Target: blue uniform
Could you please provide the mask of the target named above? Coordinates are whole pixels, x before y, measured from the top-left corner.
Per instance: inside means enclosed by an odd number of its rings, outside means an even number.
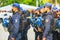
[[[13,29],[9,36],[8,40],[11,40],[11,38],[15,38],[15,40],[21,40],[21,32],[19,32],[20,24],[20,14],[17,10],[17,12],[12,12],[15,14],[12,15],[12,19]],[[14,3],[12,6],[17,8],[19,11],[22,10],[23,10],[18,3]]]
[[[12,20],[14,28],[12,32],[11,31],[9,38],[10,36],[10,39],[13,37],[16,39],[18,35],[19,30],[19,26],[20,16],[18,12],[17,12],[12,16]]]
[[[52,36],[51,29],[53,17],[51,14],[51,12],[50,12],[46,13],[46,15],[44,17],[44,22],[45,20],[44,25],[45,28],[43,33],[43,37],[46,37],[47,40],[52,40]]]
[[[43,14],[45,14],[43,18],[44,18],[44,28],[43,37],[47,38],[45,39],[48,40],[52,40],[52,31],[51,27],[53,24],[53,16],[51,10],[49,8],[50,11],[46,13]],[[47,3],[46,2],[45,7],[51,8],[53,6],[49,3]],[[47,11],[47,10],[46,9],[46,11]]]

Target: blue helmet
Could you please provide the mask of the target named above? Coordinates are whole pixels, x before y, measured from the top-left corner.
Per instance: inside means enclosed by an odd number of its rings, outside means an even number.
[[[58,12],[60,12],[60,9],[58,9]]]
[[[50,7],[52,7],[52,4],[49,3],[45,3],[45,6]]]
[[[58,8],[55,6],[51,9],[54,10],[58,11]]]
[[[18,3],[15,3],[11,6],[16,7],[20,10],[22,10],[22,9]]]
[[[42,5],[38,8],[40,9],[44,8],[44,5]]]
[[[3,21],[3,26],[6,27],[7,27],[9,22],[8,18],[4,18]]]
[[[45,7],[42,5],[40,7],[35,10],[40,10]]]

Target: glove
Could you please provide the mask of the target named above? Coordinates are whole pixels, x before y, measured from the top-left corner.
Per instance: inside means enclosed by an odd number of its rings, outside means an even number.
[[[12,36],[11,40],[15,40]]]
[[[38,27],[38,32],[42,32],[42,29]]]
[[[43,36],[42,40],[46,40],[45,36],[44,38]]]

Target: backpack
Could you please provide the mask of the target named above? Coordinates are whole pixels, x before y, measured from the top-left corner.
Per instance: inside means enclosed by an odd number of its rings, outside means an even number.
[[[9,20],[7,19],[9,18],[4,18],[3,21],[3,25],[4,27],[8,27]]]
[[[56,28],[59,28],[60,26],[60,19],[56,20]]]
[[[11,33],[13,31],[14,27],[12,21],[13,21],[11,17],[9,19],[8,28],[7,28],[9,33]]]
[[[37,17],[36,19],[35,17],[35,21],[33,18],[33,22],[32,26],[35,28],[37,29],[35,30],[34,28],[35,33],[36,31],[36,30],[40,30],[41,28],[41,33],[43,31],[42,22],[42,18],[41,17]]]
[[[20,17],[20,23],[19,32],[23,31],[24,30],[29,30],[27,29],[30,24],[29,19],[28,20],[24,14],[23,13]]]

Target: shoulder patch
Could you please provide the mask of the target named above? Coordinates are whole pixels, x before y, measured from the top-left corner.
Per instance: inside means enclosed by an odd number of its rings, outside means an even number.
[[[45,22],[49,22],[48,18],[47,20],[46,18]]]

